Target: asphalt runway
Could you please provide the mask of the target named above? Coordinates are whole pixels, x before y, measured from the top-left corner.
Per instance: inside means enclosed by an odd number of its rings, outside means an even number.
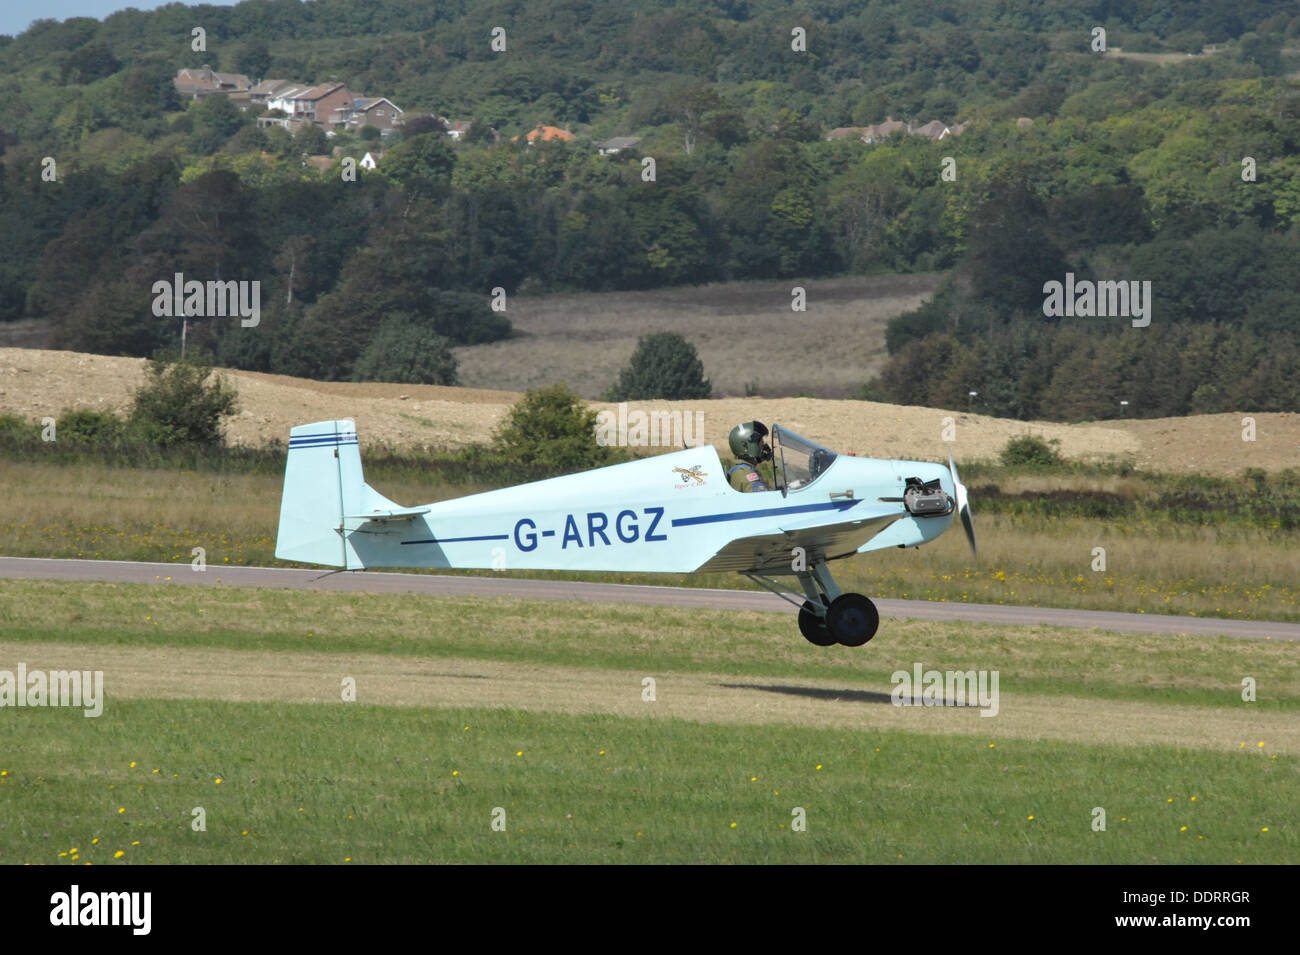
[[[441,596],[513,597],[532,600],[566,600],[696,608],[766,611],[794,614],[795,606],[767,592],[514,578],[379,572],[334,572],[312,569],[212,566],[199,573],[188,563],[163,563],[0,557],[0,579],[37,579],[173,585],[260,587],[377,593],[413,593]],[[1220,635],[1245,639],[1300,640],[1300,624],[1149,614],[1004,605],[879,599],[874,600],[883,618],[1013,625],[1046,625],[1127,633],[1157,633],[1196,636]]]

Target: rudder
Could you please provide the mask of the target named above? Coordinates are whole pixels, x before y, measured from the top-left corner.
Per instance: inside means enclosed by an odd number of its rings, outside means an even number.
[[[355,423],[350,418],[302,425],[291,428],[275,554],[276,558],[350,569],[359,569],[363,566],[346,542],[344,530],[344,514],[358,512],[364,496],[364,483]]]

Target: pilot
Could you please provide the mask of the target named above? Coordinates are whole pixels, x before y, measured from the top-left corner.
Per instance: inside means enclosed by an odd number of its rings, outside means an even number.
[[[729,434],[729,445],[733,455],[741,461],[728,470],[728,479],[732,487],[743,492],[770,490],[756,467],[762,462],[771,460],[773,456],[772,448],[765,440],[769,432],[761,422],[753,421],[736,425]]]

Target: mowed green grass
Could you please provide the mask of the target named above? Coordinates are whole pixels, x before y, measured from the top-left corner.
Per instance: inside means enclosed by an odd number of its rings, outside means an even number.
[[[929,735],[889,729],[840,729],[623,717],[486,708],[382,707],[366,704],[245,703],[210,700],[111,699],[102,717],[88,720],[76,709],[2,709],[4,744],[0,757],[0,863],[408,862],[821,862],[1284,863],[1297,858],[1300,765],[1287,753],[1127,745],[1119,738],[1082,744],[1006,737],[992,718],[986,736]],[[812,648],[784,616],[584,604],[237,589],[10,581],[0,590],[0,638],[22,647],[28,666],[40,666],[42,645],[210,647],[266,653],[388,654],[397,670],[407,658],[465,658],[664,672],[706,671],[799,678],[832,676],[845,685],[887,690],[892,669],[998,668],[1004,702],[1022,690],[1093,697],[1101,708],[1116,700],[1200,706],[1206,714],[1240,706],[1240,675],[1258,679],[1261,708],[1292,710],[1300,693],[1294,644],[1087,633],[1046,628],[966,627],[889,620],[875,642],[859,650]],[[195,807],[205,810],[207,832],[191,828]],[[1097,807],[1106,810],[1106,832],[1091,828]],[[791,830],[796,807],[805,812],[807,831]],[[491,828],[496,808],[505,810],[505,831]]]
[[[0,585],[0,639],[11,642],[150,647],[211,647],[231,650],[387,654],[397,657],[450,658],[643,671],[716,672],[758,677],[836,678],[890,692],[889,675],[920,662],[928,669],[1001,670],[1003,691],[1190,705],[1241,705],[1242,677],[1251,676],[1259,690],[1256,708],[1300,712],[1300,649],[1294,642],[1113,633],[1044,626],[1023,627],[885,619],[875,640],[860,650],[816,648],[800,637],[794,615],[525,599],[351,593],[252,588],[11,580]],[[771,604],[779,598],[763,594],[755,599]]]
[[[648,728],[642,719],[522,713],[505,709],[454,710],[180,701],[127,701],[95,720],[65,709],[6,712],[9,738],[0,789],[0,862],[77,863],[771,862],[1204,863],[1285,863],[1297,857],[1294,808],[1300,795],[1294,761],[1156,747],[1132,748],[917,736],[899,732],[864,733],[787,727],[711,726],[674,721]],[[1097,806],[1106,811],[1106,832],[1091,828]],[[792,830],[796,808],[804,809],[807,831]],[[206,832],[193,831],[194,808],[205,813]],[[491,828],[496,809],[504,810],[504,832]]]

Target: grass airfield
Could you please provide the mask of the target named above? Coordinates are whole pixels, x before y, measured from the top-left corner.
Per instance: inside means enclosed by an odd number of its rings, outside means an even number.
[[[815,648],[802,641],[789,620],[772,615],[558,603],[539,609],[522,601],[7,580],[0,594],[0,669],[102,669],[106,700],[103,716],[87,720],[79,709],[9,708],[0,774],[0,863],[827,862],[1281,863],[1298,857],[1294,806],[1300,803],[1300,673],[1294,644],[893,621],[864,649]],[[895,707],[890,701],[892,671],[997,669],[1000,712],[989,719],[972,707]],[[1258,702],[1241,701],[1244,677],[1256,680]],[[344,678],[355,680],[356,702],[342,701]],[[206,832],[192,829],[194,808],[204,809]],[[1105,809],[1106,831],[1093,831],[1096,808]],[[655,700],[645,700],[644,679],[655,680]]]

